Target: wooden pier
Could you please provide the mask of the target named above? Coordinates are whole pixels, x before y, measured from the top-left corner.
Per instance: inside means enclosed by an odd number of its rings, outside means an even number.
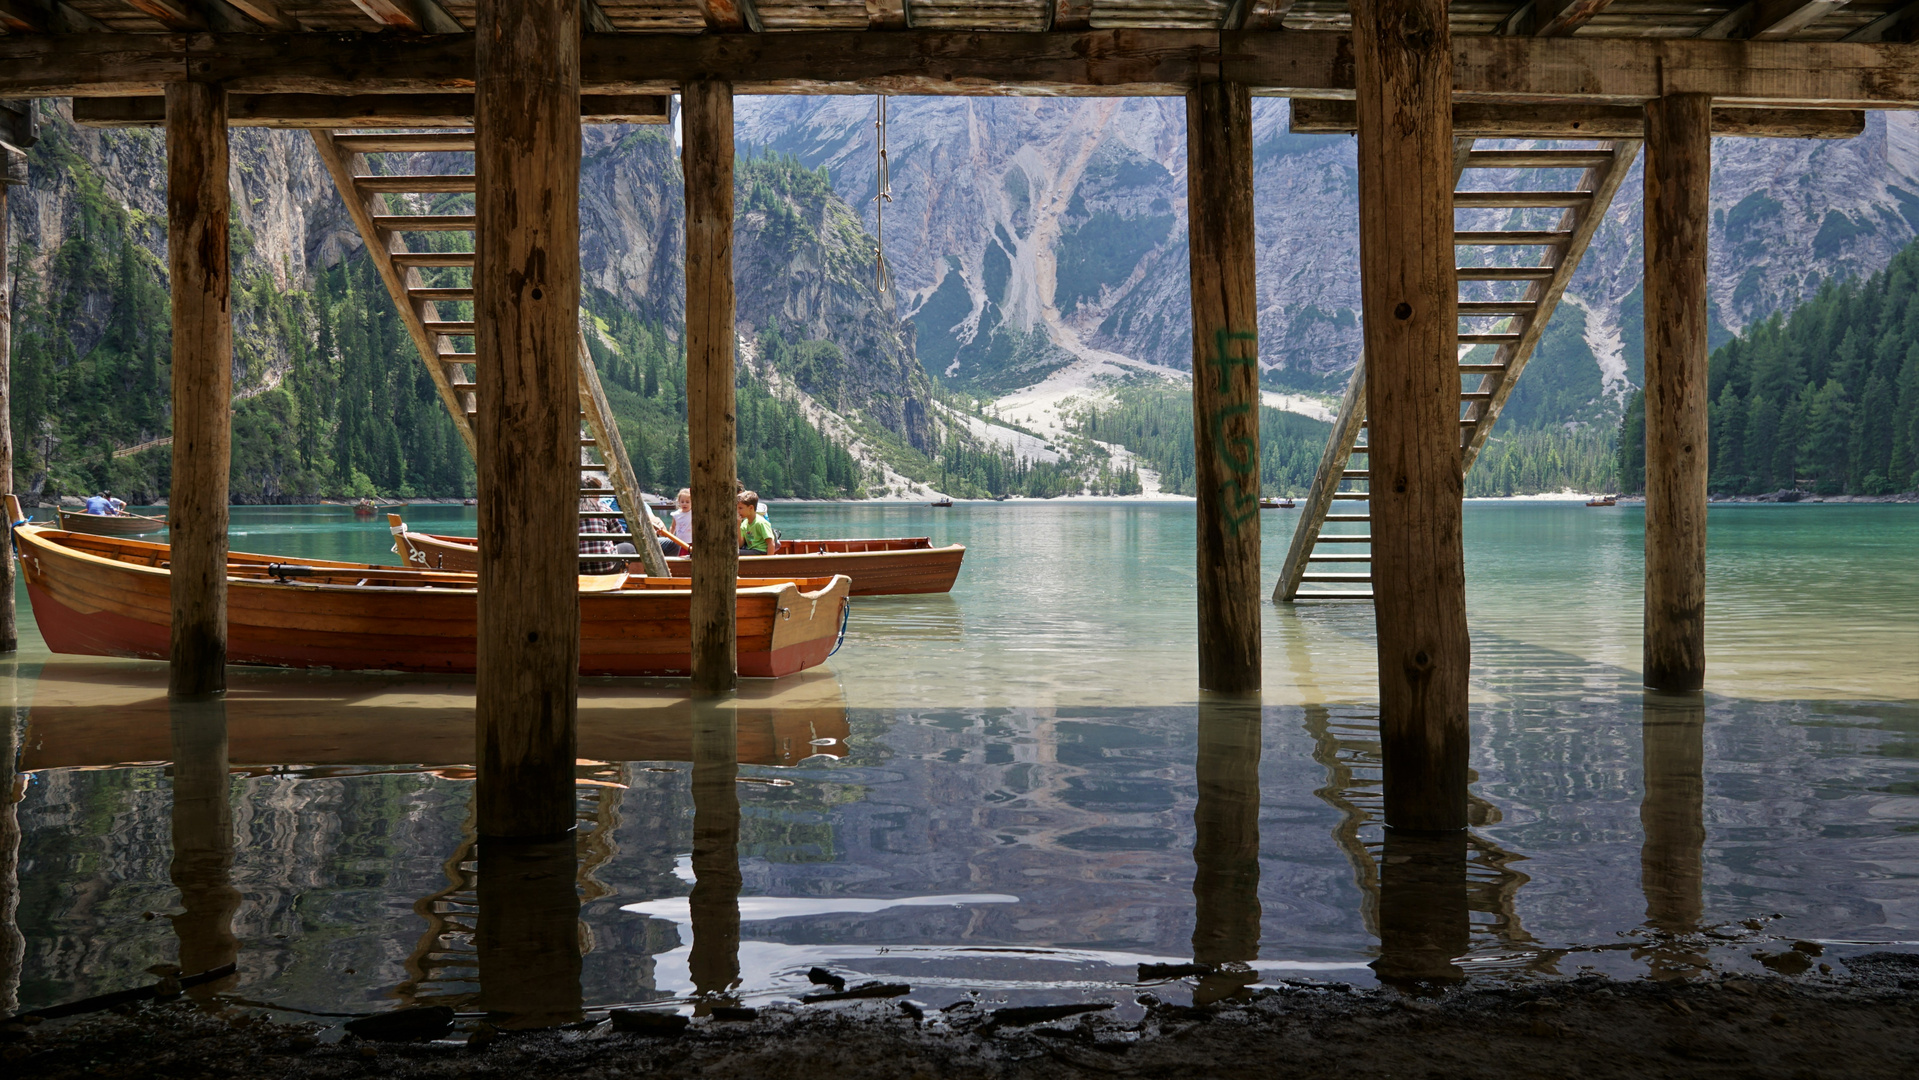
[[[1654,4],[1391,1],[1313,5],[1010,0],[989,4],[831,0],[800,7],[662,0],[610,7],[588,0],[482,0],[476,8],[318,0],[291,13],[266,3],[4,0],[0,15],[0,98],[77,97],[77,115],[103,123],[166,122],[173,301],[173,689],[186,696],[223,687],[225,517],[231,357],[225,131],[234,122],[319,129],[395,297],[457,420],[470,422],[482,493],[481,833],[532,837],[571,828],[581,381],[577,182],[582,119],[665,116],[665,94],[685,95],[690,423],[701,533],[727,535],[732,487],[731,101],[734,93],[1168,95],[1189,97],[1195,396],[1204,445],[1197,547],[1202,684],[1227,691],[1259,687],[1258,525],[1237,521],[1257,434],[1238,410],[1257,394],[1247,113],[1253,94],[1311,100],[1301,116],[1350,114],[1358,137],[1366,355],[1319,483],[1313,535],[1329,519],[1339,481],[1365,479],[1370,573],[1366,585],[1377,613],[1387,823],[1454,830],[1464,824],[1467,642],[1460,532],[1462,469],[1495,417],[1637,138],[1647,140],[1648,527],[1646,681],[1683,690],[1703,680],[1705,197],[1713,124],[1770,134],[1843,134],[1863,109],[1919,107],[1919,59],[1904,1]],[[1560,226],[1521,235],[1460,235],[1455,207],[1513,205],[1511,194],[1454,194],[1463,137],[1509,137],[1530,131],[1602,138],[1578,189],[1543,192],[1527,206],[1563,208]],[[474,118],[472,177],[393,178],[356,168],[335,130],[435,126]],[[714,544],[696,566],[698,688],[719,694],[732,685],[731,556]],[[1542,261],[1499,271],[1529,290],[1510,310],[1458,307],[1456,250],[1479,245],[1540,247]],[[390,242],[409,230],[475,230],[470,319],[437,317],[465,291],[417,275],[447,253],[414,252]],[[456,183],[475,192],[473,215],[377,214],[384,198]],[[1313,545],[1297,539],[1281,598],[1305,583]],[[1495,346],[1496,361],[1462,373],[1456,351],[1461,340]],[[1458,315],[1509,321],[1461,334]],[[470,334],[472,364],[442,348]],[[1364,470],[1342,459],[1364,446]]]

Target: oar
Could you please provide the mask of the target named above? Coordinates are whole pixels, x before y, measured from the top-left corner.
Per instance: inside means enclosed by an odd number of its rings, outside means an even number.
[[[693,550],[690,543],[680,539],[663,525],[649,512],[647,516],[655,531],[660,536],[686,548],[690,557]]]

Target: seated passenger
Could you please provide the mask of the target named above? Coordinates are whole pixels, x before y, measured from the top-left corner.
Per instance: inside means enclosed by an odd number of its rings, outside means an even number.
[[[579,501],[579,529],[581,536],[578,549],[581,554],[616,554],[613,540],[592,538],[594,534],[609,534],[615,532],[612,520],[596,515],[603,510],[600,497],[584,496]],[[625,563],[611,560],[581,560],[577,572],[582,575],[612,574],[625,571]],[[605,481],[597,477],[590,477],[583,481],[583,487],[594,489],[605,488]]]
[[[111,516],[114,512],[111,500],[107,493],[103,492],[86,498],[84,512],[89,515],[102,516]]]
[[[777,535],[764,517],[759,514],[759,499],[756,492],[748,490],[740,493],[737,500],[739,519],[739,555],[744,556],[777,554],[778,549]]]

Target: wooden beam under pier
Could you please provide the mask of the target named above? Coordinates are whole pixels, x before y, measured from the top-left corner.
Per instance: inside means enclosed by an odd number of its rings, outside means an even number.
[[[205,82],[170,83],[166,93],[168,255],[172,318],[171,406],[173,433],[169,512],[171,623],[169,690],[178,697],[223,693],[227,646],[227,579],[231,413],[232,325],[230,305],[228,147],[224,91]]]
[[[1183,95],[1206,77],[1225,78],[1267,95],[1344,98],[1354,95],[1354,37],[1338,31],[1088,30],[1074,32],[990,33],[925,30],[890,32],[832,31],[767,34],[587,34],[581,39],[582,90],[591,94],[663,94],[702,78],[730,81],[736,93],[1151,96]],[[1709,93],[1722,105],[1842,109],[1919,107],[1919,48],[1900,42],[1738,41],[1705,39],[1495,36],[1451,38],[1451,88],[1458,100],[1510,104],[1641,104],[1667,93]],[[0,96],[119,96],[156,94],[184,72],[243,94],[455,93],[472,91],[475,40],[472,34],[48,34],[0,36]]]
[[[1601,139],[1642,138],[1645,130],[1644,107],[1584,104],[1564,105],[1454,103],[1453,128],[1456,138],[1582,138]],[[1714,136],[1843,139],[1863,133],[1865,111],[1835,109],[1741,108],[1721,106],[1711,110]],[[1297,134],[1353,134],[1356,130],[1356,110],[1353,101],[1297,98],[1291,102],[1290,131]]]
[[[1257,692],[1261,685],[1258,337],[1254,229],[1251,98],[1243,84],[1207,81],[1187,97],[1189,237],[1192,324],[1198,599],[1198,656],[1200,689],[1229,693]]]
[[[479,750],[476,815],[482,838],[553,838],[575,828],[574,779],[579,652],[578,559],[578,317],[580,286],[578,195],[581,143],[578,120],[578,0],[481,0],[475,135],[477,247],[473,277],[478,407],[476,437],[480,543],[476,695]]]
[[[683,173],[685,187],[687,403],[694,524],[691,601],[693,685],[697,693],[720,694],[736,688],[736,591],[738,572],[735,421],[735,301],[732,259],[734,191],[733,87],[723,81],[689,82],[682,99]]]
[[[11,428],[10,293],[8,214],[8,187],[25,181],[25,154],[19,147],[32,141],[30,101],[0,102],[0,475],[8,492],[13,490],[13,444]],[[17,649],[15,590],[16,564],[10,542],[0,556],[0,653],[14,653]]]
[[[228,123],[230,127],[309,128],[319,130],[362,127],[469,127],[475,122],[473,94],[371,94],[346,96],[321,94],[229,94]],[[157,96],[74,99],[73,119],[81,125],[106,128],[162,126],[164,119],[163,100]],[[662,95],[583,95],[580,100],[580,122],[587,124],[665,124],[669,99]]]
[[[1704,627],[1708,457],[1708,325],[1707,258],[1710,217],[1710,98],[1682,93],[1648,104],[1645,176],[1644,247],[1646,446],[1645,572],[1643,680],[1649,688],[1671,691],[1701,690],[1705,670]]]
[[[1373,588],[1376,619],[1386,824],[1400,830],[1458,830],[1467,825],[1467,684],[1470,649],[1465,608],[1454,238],[1454,146],[1444,57],[1449,52],[1445,0],[1382,0],[1355,8],[1361,275],[1367,400]]]

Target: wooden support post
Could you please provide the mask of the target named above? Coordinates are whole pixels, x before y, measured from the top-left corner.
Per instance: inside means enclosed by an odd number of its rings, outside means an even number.
[[[26,718],[19,706],[18,662],[9,661],[0,672],[7,687],[4,704],[0,704],[0,861],[0,1013],[11,1016],[19,1012],[19,990],[24,970],[25,940],[18,923],[21,834],[17,800],[26,793],[18,772]]]
[[[492,1017],[492,1023],[503,1028],[546,1029],[580,1021],[582,1011],[580,906],[575,839],[570,836],[556,840],[526,843],[479,840],[475,879],[478,907],[475,937],[480,985],[480,1004]]]
[[[1707,255],[1710,214],[1711,98],[1702,94],[1680,94],[1649,101],[1646,106],[1644,245],[1646,453],[1644,684],[1651,688],[1677,692],[1703,689],[1705,667],[1704,629],[1708,447],[1708,324]]]
[[[1646,904],[1646,924],[1660,932],[1663,939],[1645,949],[1654,979],[1684,978],[1709,966],[1704,952],[1688,943],[1703,918],[1703,749],[1704,697],[1698,692],[1671,694],[1650,690],[1644,695],[1642,732],[1643,768],[1641,882]]]
[[[184,974],[194,975],[236,962],[240,946],[232,924],[242,896],[231,882],[234,842],[231,810],[226,703],[220,698],[196,701],[175,701],[170,708],[172,754],[171,881],[180,893],[182,913],[171,920],[179,942],[179,964]],[[191,992],[196,999],[206,1000],[237,983],[237,975],[195,987]]]
[[[1261,919],[1258,815],[1260,806],[1261,710],[1255,701],[1209,700],[1203,697],[1198,708],[1194,861],[1195,928],[1192,939],[1194,962],[1214,968],[1195,991],[1195,1002],[1210,1002],[1233,996],[1258,979],[1258,972],[1251,965],[1258,953]]]
[[[686,226],[686,284],[687,402],[694,525],[691,600],[693,687],[698,693],[725,693],[737,686],[735,605],[738,568],[734,375],[735,305],[732,259],[733,225],[734,109],[730,83],[695,79],[684,86],[682,120]]]
[[[10,297],[8,207],[8,186],[5,177],[7,163],[0,159],[0,477],[4,477],[5,492],[14,492],[13,445],[11,430]],[[0,556],[0,654],[17,652],[17,632],[15,594],[16,563],[10,541]],[[0,158],[10,152],[0,148]]]
[[[571,0],[482,0],[477,10],[475,143],[477,239],[474,310],[478,403],[479,587],[476,690],[478,735],[477,822],[481,837],[530,839],[564,834],[576,826],[575,749],[579,653],[578,550],[579,423],[578,364],[579,5]]]
[[[697,996],[730,1000],[740,980],[740,896],[743,880],[738,857],[741,817],[737,786],[737,717],[732,709],[710,701],[694,704],[692,750],[692,791],[694,814],[691,860],[695,881],[689,901],[692,936],[688,965]]]
[[[1464,593],[1461,454],[1452,199],[1454,148],[1451,126],[1451,49],[1445,0],[1384,0],[1354,7],[1362,300],[1366,363],[1370,503],[1386,823],[1400,829],[1451,830],[1466,827],[1469,646]]]
[[[227,637],[227,579],[232,330],[230,303],[228,145],[224,89],[204,82],[169,82],[166,92],[170,288],[172,307],[172,469],[168,512],[172,617],[169,690],[173,695],[192,696],[224,692]]]
[[[1197,536],[1199,685],[1201,689],[1230,693],[1257,692],[1261,687],[1258,357],[1250,94],[1242,83],[1202,81],[1187,97],[1189,233],[1193,335],[1193,377]]]

